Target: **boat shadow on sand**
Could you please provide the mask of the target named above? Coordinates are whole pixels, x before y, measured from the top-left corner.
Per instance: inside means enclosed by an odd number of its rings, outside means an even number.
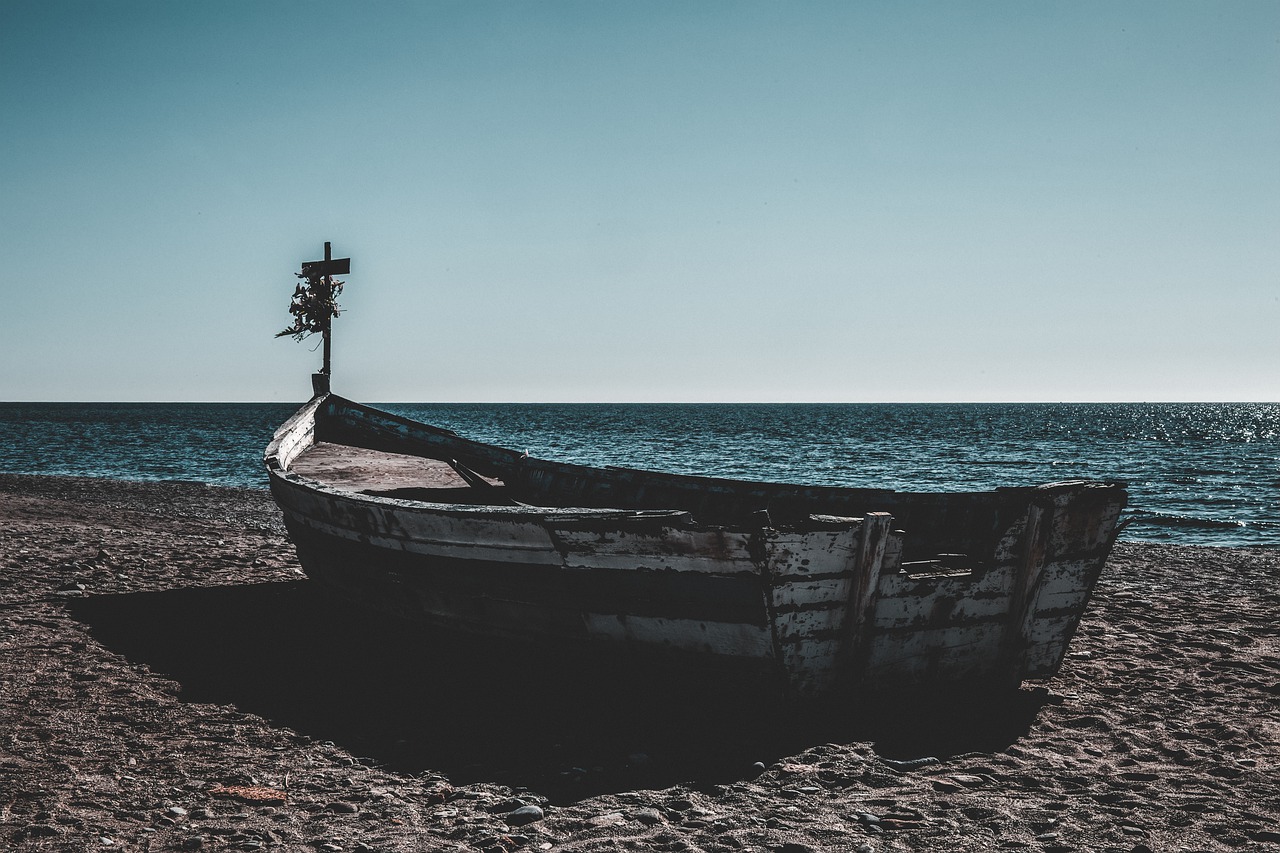
[[[687,784],[697,787],[751,778],[759,767],[819,744],[870,742],[880,756],[898,761],[1002,750],[1027,732],[1048,693],[1040,689],[926,698],[865,707],[857,713],[796,719],[749,685],[718,681],[657,662],[619,659],[601,654],[560,655],[412,628],[354,610],[305,581],[92,596],[67,603],[72,613],[106,647],[180,683],[182,701],[229,704],[317,740],[329,741],[390,770],[406,773],[441,772],[458,784],[487,780],[530,788],[561,803],[609,792]]]

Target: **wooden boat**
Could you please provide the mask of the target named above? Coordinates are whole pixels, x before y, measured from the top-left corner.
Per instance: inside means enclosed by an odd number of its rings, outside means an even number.
[[[757,673],[795,701],[839,699],[867,690],[1017,682],[1056,673],[1115,539],[1126,493],[1121,484],[1077,481],[967,493],[919,493],[755,482],[557,463],[470,439],[321,392],[279,429],[264,454],[272,490],[307,575],[353,598],[439,626],[522,643],[560,641],[667,654],[688,664]]]

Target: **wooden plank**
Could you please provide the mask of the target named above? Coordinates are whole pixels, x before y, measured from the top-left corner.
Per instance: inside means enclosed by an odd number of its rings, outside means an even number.
[[[1028,507],[1026,522],[1024,526],[1021,558],[1010,589],[1009,611],[999,656],[1001,663],[999,669],[1012,681],[1019,681],[1023,676],[1024,653],[1028,643],[1028,635],[1041,579],[1054,516],[1054,507],[1051,502],[1047,507],[1035,503]]]
[[[776,585],[773,593],[774,611],[781,614],[801,609],[816,608],[845,610],[849,594],[848,590],[853,576],[851,571],[839,577],[816,580],[795,581]]]
[[[867,682],[888,685],[900,685],[926,683],[940,683],[993,675],[1000,667],[999,651],[1003,634],[1003,626],[997,623],[985,623],[966,627],[912,632],[904,634],[882,634],[875,637],[869,652],[865,673]]]
[[[854,578],[850,586],[850,595],[844,629],[844,655],[850,670],[857,672],[861,669],[874,630],[875,612],[884,558],[891,534],[892,515],[882,512],[873,512],[864,517],[855,566]]]
[[[875,616],[877,631],[898,630],[915,627],[926,628],[935,623],[954,624],[977,620],[1006,620],[1010,605],[1010,592],[1015,571],[1010,567],[999,567],[987,571],[943,576],[922,580],[903,573],[882,575],[879,599]]]
[[[697,529],[656,526],[652,531],[615,529],[597,525],[595,530],[583,528],[574,529],[548,522],[548,527],[558,547],[565,555],[566,565],[641,570],[715,573],[719,574],[756,573],[757,569],[748,550],[747,534],[717,528]]]
[[[350,273],[350,258],[338,258],[333,259],[302,262],[301,271],[309,277],[344,275]]]
[[[818,576],[837,575],[851,571],[863,525],[861,520],[849,520],[843,529],[802,530],[797,532],[770,530],[765,536],[771,576],[777,581]]]
[[[544,608],[550,611],[731,623],[767,630],[768,619],[756,577],[721,577],[688,573],[564,569],[560,566],[483,560],[466,555],[424,555],[407,551],[384,551],[371,561],[366,544],[334,537],[288,524],[308,573],[316,569],[376,589],[393,583],[403,596],[409,591],[427,600],[437,596],[455,602],[506,602]],[[458,618],[469,619],[470,608],[458,611]]]
[[[632,644],[674,648],[711,654],[763,659],[772,657],[773,651],[770,634],[766,626],[715,622],[705,620],[642,616],[626,614],[605,614],[585,613],[583,617],[587,633],[594,636]]]

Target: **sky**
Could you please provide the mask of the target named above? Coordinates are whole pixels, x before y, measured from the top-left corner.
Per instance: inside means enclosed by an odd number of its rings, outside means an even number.
[[[1280,10],[1278,2],[602,2],[170,2],[5,0],[0,6],[0,401],[293,401],[307,398],[319,340],[280,339],[300,263],[322,257],[325,240],[352,263],[333,336],[334,391],[362,401],[1278,401],[1280,396]]]

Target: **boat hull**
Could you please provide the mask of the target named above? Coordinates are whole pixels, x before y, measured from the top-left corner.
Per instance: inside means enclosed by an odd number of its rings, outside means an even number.
[[[472,443],[450,446],[452,434],[426,427],[417,435],[399,419],[337,398],[318,396],[278,432],[266,456],[273,492],[307,575],[357,601],[454,631],[507,639],[515,650],[529,643],[565,643],[664,655],[686,663],[763,677],[791,701],[842,699],[870,690],[1017,681],[1056,673],[1113,542],[1124,490],[1106,484],[1066,483],[1016,491],[975,495],[970,508],[956,495],[946,499],[963,514],[988,508],[981,539],[987,552],[948,566],[945,558],[903,562],[912,537],[888,512],[866,511],[856,516],[798,510],[846,508],[868,491],[840,494],[827,503],[793,503],[781,517],[765,508],[706,523],[682,507],[638,507],[635,472],[626,472],[608,490],[621,506],[546,506],[443,503],[360,493],[309,479],[290,469],[293,461],[321,436],[387,449],[422,452],[425,443],[439,459],[462,456],[515,484],[522,482],[522,456]],[[572,466],[559,479],[573,475],[597,492],[610,471]],[[729,501],[748,502],[751,489],[770,484],[745,484]],[[907,506],[907,499],[890,491],[889,505]],[[940,506],[937,496],[924,496],[922,506]],[[372,425],[362,436],[353,421]]]

